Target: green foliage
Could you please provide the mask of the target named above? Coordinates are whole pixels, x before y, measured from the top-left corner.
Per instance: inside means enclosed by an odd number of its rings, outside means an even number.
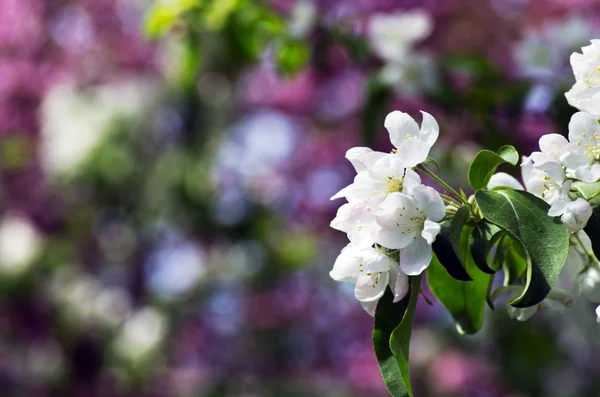
[[[494,274],[495,270],[488,265],[488,257],[494,241],[494,237],[503,232],[497,226],[486,221],[482,221],[475,226],[470,237],[469,247],[472,258],[476,266],[485,273],[490,274]]]
[[[482,150],[476,155],[471,164],[468,171],[468,180],[470,185],[476,190],[485,189],[492,176],[499,165],[505,163],[516,165],[519,160],[519,156],[516,150],[513,146],[503,146],[495,153],[489,150]]]
[[[507,286],[514,283],[519,278],[527,271],[528,262],[527,260],[527,256],[520,243],[511,239],[506,235],[503,240],[503,246],[499,249],[503,250],[504,258],[503,264],[505,275],[504,285]]]
[[[592,215],[584,229],[585,233],[587,234],[591,241],[593,251],[597,258],[600,256],[600,207],[596,207],[593,211]]]
[[[589,202],[592,207],[600,206],[600,182],[587,183],[579,181],[577,181],[572,184],[570,193],[574,199],[579,197],[584,199]]]
[[[283,76],[292,76],[302,69],[307,63],[310,58],[310,49],[306,43],[299,41],[288,40],[290,41],[285,41],[278,46],[275,56],[278,69]]]
[[[468,281],[472,279],[466,269],[464,265],[461,243],[461,234],[463,229],[469,218],[469,210],[465,205],[459,209],[451,220],[447,220],[440,223],[441,228],[440,232],[432,246],[433,250],[438,257],[443,259],[442,265],[446,270],[449,275],[458,280]]]
[[[567,228],[557,220],[547,216],[548,204],[527,192],[507,189],[499,191],[487,191],[481,190],[475,193],[476,201],[485,219],[497,225],[513,239],[519,242],[527,251],[529,260],[526,277],[526,284],[523,294],[512,302],[513,306],[520,307],[528,307],[540,303],[546,296],[554,284],[566,260],[568,249],[569,234]]]
[[[382,375],[388,389],[393,397],[412,397],[413,395],[410,379],[408,358],[411,334],[416,306],[420,290],[421,276],[410,278],[409,294],[399,303],[393,303],[393,295],[389,289],[379,301],[376,309],[373,336],[373,345]]]
[[[468,250],[464,250],[465,255],[464,260],[466,264],[466,269],[472,277],[472,280],[468,281],[457,280],[449,275],[435,255],[430,265],[427,270],[427,282],[430,289],[434,295],[452,316],[460,333],[473,334],[477,332],[481,329],[483,322],[484,308],[489,287],[494,276],[482,272],[478,270]],[[470,230],[465,228],[463,241],[468,244],[468,237]]]

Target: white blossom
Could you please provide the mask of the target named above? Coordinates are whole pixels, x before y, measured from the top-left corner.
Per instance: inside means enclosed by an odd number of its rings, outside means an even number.
[[[336,216],[329,225],[333,228],[347,233],[350,241],[356,246],[362,248],[368,248],[374,244],[371,232],[375,224],[375,220],[371,208],[366,200],[359,199],[355,199],[341,206],[338,210]]]
[[[396,302],[402,299],[406,294],[408,290],[408,278],[388,256],[381,252],[371,247],[365,248],[360,248],[350,244],[344,248],[336,260],[333,268],[330,273],[331,278],[337,281],[347,282],[355,284],[355,297],[361,302],[367,304],[376,301],[383,296],[388,284],[394,293],[394,301]],[[368,312],[375,308],[371,305],[363,305]]]
[[[397,13],[393,14],[376,14],[371,17],[368,24],[368,35],[369,41],[374,52],[382,59],[386,61],[398,62],[403,60],[406,55],[415,43],[429,36],[432,30],[432,20],[429,14],[421,10]]]
[[[353,199],[359,199],[366,200],[372,208],[376,208],[391,192],[407,192],[414,187],[420,185],[421,181],[420,177],[413,170],[404,168],[400,158],[393,154],[377,152],[366,152],[359,156],[355,157],[347,156],[354,165],[357,170],[360,170],[356,176],[353,183],[339,191],[331,200],[344,197],[350,201]]]
[[[435,118],[428,113],[421,111],[423,116],[423,120],[420,128],[415,120],[407,114],[399,111],[392,111],[385,119],[384,124],[389,133],[391,143],[397,148],[396,153],[403,165],[408,168],[413,167],[423,162],[427,157],[432,146],[437,140],[439,133],[439,127]]]
[[[419,275],[429,264],[432,257],[432,250],[431,246],[440,230],[440,226],[437,222],[441,221],[445,215],[445,205],[439,194],[432,188],[425,186],[419,186],[412,189],[412,196],[401,193],[391,193],[378,208],[375,216],[378,227],[373,233],[375,242],[391,249],[400,249],[400,267],[407,275]]]
[[[600,322],[600,307],[599,305],[596,309],[597,321],[599,324]]]
[[[582,53],[572,53],[570,60],[576,82],[572,88],[565,95],[569,104],[578,109],[593,114],[596,118],[600,117],[600,65],[598,61],[600,58],[600,40],[591,40],[591,44],[582,48]]]
[[[584,112],[577,112],[572,117],[569,124],[569,143],[567,147],[568,153],[563,161],[566,167],[574,170],[575,177],[585,182],[594,182],[600,179],[600,126],[596,117]]]
[[[583,229],[586,225],[593,212],[593,209],[587,201],[581,198],[577,198],[576,200],[568,203],[565,207],[561,217],[561,222],[572,232],[577,232]]]

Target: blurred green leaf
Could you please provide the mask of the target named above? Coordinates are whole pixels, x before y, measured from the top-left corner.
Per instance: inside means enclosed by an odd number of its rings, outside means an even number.
[[[280,46],[276,49],[275,59],[279,72],[285,76],[292,76],[295,74],[305,66],[310,58],[310,49],[307,44],[299,41],[286,41],[288,40],[282,42]]]
[[[143,29],[146,36],[151,39],[156,39],[166,34],[178,20],[182,14],[198,5],[203,0],[173,0],[168,3],[160,2],[156,2],[150,7],[145,16],[143,24]]]

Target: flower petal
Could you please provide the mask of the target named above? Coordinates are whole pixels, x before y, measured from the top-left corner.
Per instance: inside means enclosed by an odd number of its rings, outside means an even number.
[[[397,266],[397,270],[390,271],[390,287],[394,295],[393,303],[401,301],[407,294],[409,289],[409,279],[407,275]]]
[[[363,259],[361,250],[357,249],[351,245],[347,245],[337,257],[333,267],[329,274],[331,278],[337,281],[356,283],[361,274],[359,271]]]
[[[433,116],[426,112],[421,111],[423,118],[420,131],[422,135],[419,137],[431,147],[434,145],[438,138],[439,134],[439,126],[437,122]]]
[[[412,192],[413,195],[418,204],[419,208],[423,210],[427,219],[436,222],[440,221],[444,218],[446,210],[444,202],[438,192],[434,189],[428,186],[421,185],[414,188]]]
[[[399,111],[393,111],[387,115],[384,124],[385,127],[388,131],[391,143],[397,148],[401,146],[406,138],[407,135],[411,137],[419,137],[420,133],[419,127],[415,120],[407,114]]]
[[[405,167],[410,168],[414,167],[419,164],[425,161],[429,154],[430,147],[427,143],[423,141],[418,138],[411,137],[404,140],[398,148],[397,154],[400,158]]]
[[[428,218],[424,223],[424,227],[422,233],[421,231],[421,236],[426,240],[428,244],[432,244],[435,240],[441,229],[441,227],[438,223],[430,221]]]
[[[383,296],[388,284],[389,275],[386,271],[381,273],[375,273],[370,276],[360,276],[356,284],[355,291],[355,297],[362,302],[371,302],[377,300]]]
[[[415,236],[413,243],[400,250],[400,268],[408,275],[413,276],[421,274],[430,264],[432,257],[432,249],[430,244],[421,236]]]
[[[516,190],[524,190],[524,188],[518,180],[512,176],[506,173],[502,172],[498,172],[492,176],[487,186],[488,189],[492,189],[498,187],[507,187],[512,188]]]
[[[366,154],[372,152],[372,149],[365,147],[354,147],[349,149],[346,153],[345,157],[349,160],[357,172],[362,171],[366,169],[365,165],[361,162],[361,157]]]
[[[379,300],[373,300],[375,301],[365,302],[360,302],[361,305],[364,310],[372,317],[374,317],[378,301]]]
[[[577,232],[581,230],[586,226],[588,221],[592,214],[593,210],[589,203],[585,199],[579,198],[574,201],[568,203],[561,218],[562,223],[572,232]]]
[[[539,145],[540,149],[543,153],[556,152],[561,153],[565,151],[568,143],[567,139],[563,136],[559,134],[554,133],[552,134],[548,134],[541,137],[539,141]]]

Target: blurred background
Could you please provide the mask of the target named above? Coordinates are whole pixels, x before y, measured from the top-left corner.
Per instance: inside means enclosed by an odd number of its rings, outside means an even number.
[[[328,227],[341,202],[328,199],[353,179],[354,171],[343,155],[351,146],[366,145],[386,151],[391,149],[383,124],[386,113],[397,108],[420,119],[419,109],[433,114],[441,125],[440,139],[432,154],[442,165],[444,179],[466,189],[466,168],[478,149],[513,144],[524,154],[536,149],[541,134],[563,133],[573,112],[562,95],[574,83],[568,55],[600,34],[600,3],[595,0],[170,0],[0,0],[0,396],[170,397],[199,396],[387,396],[371,346],[372,320],[353,297],[353,286],[333,282],[327,275],[347,236]],[[600,348],[593,309],[583,300],[565,315],[543,311],[524,324],[508,319],[504,307],[486,313],[486,327],[476,336],[460,336],[442,306],[419,301],[410,357],[415,391],[418,397],[598,397],[600,393]]]

